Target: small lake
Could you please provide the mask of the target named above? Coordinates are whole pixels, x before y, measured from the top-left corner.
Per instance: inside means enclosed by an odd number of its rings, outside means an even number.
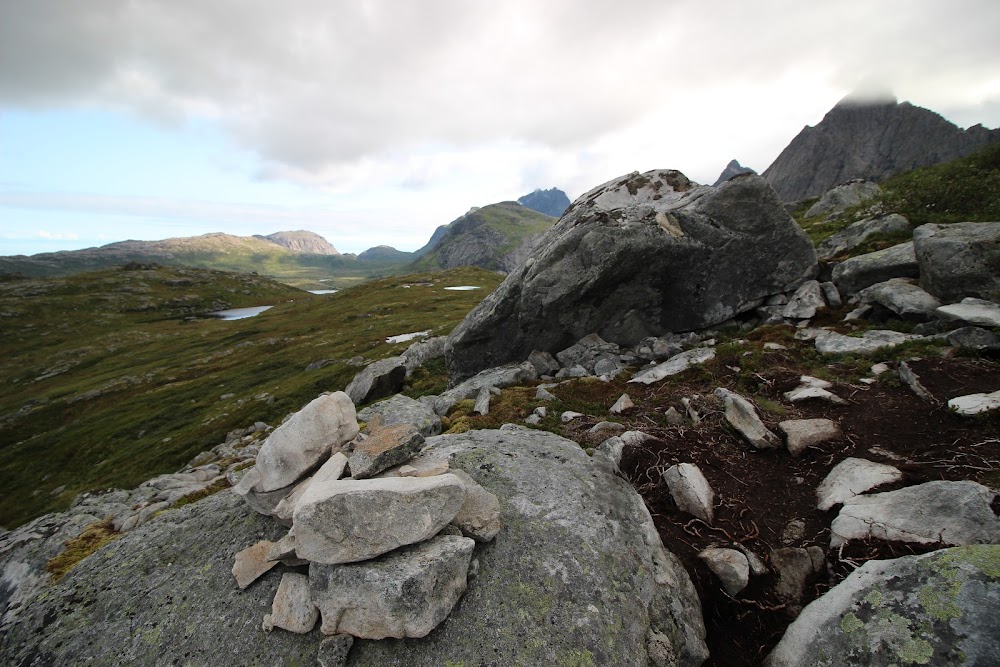
[[[248,307],[231,309],[212,312],[208,315],[224,320],[238,320],[253,317],[273,307],[268,305],[266,306]]]
[[[416,332],[387,337],[385,340],[387,344],[392,344],[409,341],[421,337],[426,337],[431,333],[430,330]]]
[[[455,286],[453,287],[447,287],[443,288],[444,290],[459,291],[465,291],[481,289],[481,287],[477,286]]]
[[[307,290],[310,294],[320,295],[336,293],[339,291],[335,289],[325,289],[323,290]]]

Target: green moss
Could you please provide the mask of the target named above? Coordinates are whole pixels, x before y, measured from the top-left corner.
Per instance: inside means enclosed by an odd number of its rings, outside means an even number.
[[[588,650],[575,650],[559,658],[557,664],[561,667],[593,667],[593,654]]]
[[[866,602],[874,607],[879,607],[882,603],[882,595],[880,591],[876,590],[872,590],[866,595],[865,600]]]
[[[230,487],[228,482],[224,477],[201,490],[191,493],[181,497],[172,505],[170,509],[176,509],[203,499]]]
[[[864,623],[853,613],[847,613],[841,620],[840,627],[843,632],[850,634],[864,627]]]
[[[95,552],[101,547],[119,537],[121,535],[113,529],[110,519],[87,526],[80,535],[64,542],[65,549],[47,562],[46,569],[52,576],[53,580],[57,582],[62,578],[78,563]]]
[[[956,568],[962,563],[971,565],[993,580],[1000,578],[1000,545],[969,545],[950,549],[951,550],[935,559],[942,569],[945,567]]]
[[[924,665],[929,664],[934,653],[933,647],[927,640],[916,638],[909,638],[897,652],[897,656],[905,663]]]

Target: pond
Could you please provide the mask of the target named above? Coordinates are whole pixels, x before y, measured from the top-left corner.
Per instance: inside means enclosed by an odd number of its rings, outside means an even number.
[[[477,286],[456,286],[452,287],[446,287],[442,289],[448,290],[457,291],[465,291],[481,289],[481,287]]]
[[[249,307],[230,309],[212,312],[207,314],[223,320],[238,320],[253,317],[273,307],[272,305],[263,306]]]
[[[386,338],[386,343],[393,344],[408,341],[420,337],[426,337],[431,333],[430,329],[425,331],[422,331],[392,336]]]
[[[317,295],[322,295],[336,293],[339,291],[336,289],[325,289],[323,290],[307,290],[309,293]]]

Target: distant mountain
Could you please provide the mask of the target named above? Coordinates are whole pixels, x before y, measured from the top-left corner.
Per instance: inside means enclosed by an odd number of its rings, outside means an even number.
[[[357,256],[357,259],[363,261],[380,261],[405,262],[409,261],[414,258],[415,253],[400,251],[390,246],[384,245],[380,245],[364,251]]]
[[[340,256],[340,252],[324,238],[316,233],[304,230],[282,231],[264,236],[254,235],[257,238],[272,242],[297,252],[325,255]]]
[[[520,197],[517,201],[523,206],[534,211],[558,218],[564,213],[571,203],[566,193],[557,188],[553,188],[545,190],[538,189],[527,195]]]
[[[746,173],[756,174],[756,172],[751,168],[742,166],[737,160],[733,159],[727,165],[713,185],[714,188],[729,180],[735,176]]]
[[[836,185],[852,179],[880,180],[903,171],[941,163],[964,156],[984,146],[1000,141],[1000,130],[989,130],[978,124],[964,131],[934,112],[908,103],[894,101],[862,102],[846,98],[839,103],[814,127],[806,126],[762,174],[784,201],[793,201],[820,195]]]
[[[427,243],[413,253],[415,257],[421,257],[431,251],[445,235],[450,225],[439,225],[436,229]]]
[[[556,218],[539,213],[516,202],[510,201],[473,209],[443,228],[444,232],[435,244],[433,236],[429,244],[417,252],[425,253],[408,268],[415,270],[427,270],[444,269],[468,265],[504,272],[509,272],[527,257],[543,233],[556,222]]]

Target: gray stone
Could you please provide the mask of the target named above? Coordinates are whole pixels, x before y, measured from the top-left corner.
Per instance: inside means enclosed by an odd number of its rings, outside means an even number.
[[[894,483],[902,480],[902,473],[895,467],[857,458],[846,458],[834,467],[817,489],[817,508],[822,511],[826,511],[838,504],[842,504],[881,485]]]
[[[244,494],[242,496],[247,505],[259,513],[267,516],[276,517],[276,511],[278,506],[299,487],[298,483],[272,491],[264,492],[258,492],[251,490]],[[245,477],[255,478],[249,474]]]
[[[627,427],[619,423],[606,421],[603,421],[596,424],[588,430],[588,433],[596,433],[609,432],[622,433],[626,431]]]
[[[709,568],[719,579],[727,595],[734,597],[748,586],[750,569],[747,557],[743,552],[734,549],[718,548],[708,548],[698,554],[698,558],[704,561]]]
[[[577,378],[588,377],[592,375],[584,366],[578,364],[571,367],[562,369],[556,373],[555,378],[558,379]]]
[[[347,394],[342,391],[317,397],[271,433],[263,445],[257,458],[256,469],[261,475],[261,479],[252,487],[255,492],[274,491],[293,484],[330,455],[332,447],[341,446],[354,438],[359,430],[354,406]]]
[[[968,416],[974,415],[1000,408],[1000,389],[991,393],[980,393],[962,396],[950,399],[947,404],[949,408],[953,409],[957,413],[961,415]]]
[[[469,538],[453,536],[437,536],[425,542],[400,549],[375,560],[345,565],[328,565],[314,564],[310,566],[309,582],[322,617],[321,631],[326,635],[346,634],[365,639],[424,637],[445,619],[466,589],[468,570],[475,542]]]
[[[918,376],[907,363],[904,361],[899,364],[898,373],[900,378],[913,392],[916,395],[923,400],[933,405],[937,405],[939,402],[922,384]]]
[[[862,303],[876,303],[890,311],[901,320],[920,322],[927,321],[935,317],[935,311],[942,305],[938,300],[913,283],[911,279],[901,278],[895,278],[870,286],[860,291],[857,295]]]
[[[332,564],[355,562],[372,558],[402,546],[426,540],[452,521],[463,505],[465,495],[464,486],[454,474],[445,474],[424,478],[393,477],[359,480],[342,480],[323,485],[312,484],[295,509],[294,520],[297,556],[317,563]]]
[[[443,357],[447,336],[437,336],[417,341],[411,344],[402,355],[405,360],[404,364],[406,371],[406,377],[410,376],[416,368],[420,367],[430,360]]]
[[[429,453],[421,452],[402,465],[393,467],[379,473],[378,477],[429,477],[443,474],[449,471],[448,461]]]
[[[262,626],[266,632],[278,628],[294,633],[303,634],[310,632],[316,624],[319,617],[319,612],[312,599],[310,588],[309,576],[302,574],[287,572],[283,574],[272,604],[271,614],[265,615]]]
[[[700,519],[706,523],[712,524],[714,519],[714,504],[715,494],[699,468],[695,465],[687,463],[682,463],[669,467],[663,474],[663,481],[679,509]]]
[[[591,332],[621,346],[633,346],[645,338],[670,332],[700,330],[757,307],[764,297],[789,290],[818,271],[813,246],[764,181],[757,176],[743,176],[715,188],[694,185],[679,171],[656,170],[643,174],[633,173],[603,184],[581,196],[548,232],[530,256],[450,334],[447,347],[448,369],[453,378],[466,378],[482,368],[526,357],[531,350],[560,351]]]
[[[918,227],[914,232],[914,245],[920,268],[921,286],[927,291],[945,302],[954,302],[966,297],[975,297],[1000,303],[1000,222],[963,222],[954,224],[942,225],[929,224]]]
[[[877,183],[860,179],[854,179],[835,186],[824,193],[805,213],[806,217],[833,216],[842,213],[849,208],[856,207],[879,194],[882,190]]]
[[[921,339],[921,337],[889,330],[872,330],[864,332],[860,337],[853,337],[829,331],[821,331],[815,338],[816,350],[824,354],[856,354],[868,356],[887,348],[891,348],[908,341]]]
[[[546,386],[539,385],[536,391],[535,398],[538,400],[543,400],[547,401],[558,400],[558,398],[547,390]],[[547,385],[551,387],[555,385]]]
[[[986,487],[972,481],[934,481],[898,490],[870,495],[862,495],[846,501],[831,527],[831,549],[848,540],[870,538],[926,544],[940,542],[947,545],[985,544],[1000,542],[1000,520],[990,507],[996,494]]]
[[[833,282],[822,282],[820,285],[823,297],[829,307],[835,309],[839,309],[844,305],[839,291]]]
[[[596,374],[595,366],[598,360],[608,356],[616,357],[622,353],[618,345],[604,340],[597,334],[592,333],[583,337],[576,343],[557,353],[556,357],[561,365],[566,368],[581,366],[591,374]]]
[[[996,657],[1000,652],[1000,574],[995,565],[1000,559],[1000,546],[990,545],[944,549],[921,555],[889,560],[870,560],[854,571],[842,582],[808,605],[790,626],[764,663],[768,667],[799,667],[803,665],[823,665],[827,667],[849,667],[857,665],[884,667],[903,664],[962,665],[985,667],[996,664]]]
[[[763,424],[752,404],[740,395],[723,388],[717,388],[714,394],[724,402],[726,421],[752,446],[759,449],[771,449],[781,447],[781,440]]]
[[[524,420],[525,423],[531,425],[539,425],[542,421],[542,417],[537,414],[532,414],[527,417]]]
[[[502,528],[499,511],[499,502],[496,495],[486,490],[470,476],[462,470],[454,470],[452,474],[456,475],[461,481],[465,489],[465,499],[457,515],[452,520],[451,524],[459,528],[465,536],[472,538],[478,542],[490,542]]]
[[[406,365],[407,357],[398,356],[384,359],[371,363],[355,376],[344,390],[356,405],[362,405],[378,399],[388,397],[401,391],[405,382],[407,371]]]
[[[883,217],[866,219],[853,223],[822,242],[817,247],[817,255],[820,260],[829,260],[853,249],[875,235],[885,236],[908,233],[912,230],[909,221],[904,217],[897,214],[891,214]]]
[[[534,366],[539,376],[546,375],[554,375],[560,368],[559,362],[553,357],[551,353],[537,350],[533,350],[528,356],[527,360]]]
[[[660,381],[665,378],[682,372],[695,365],[699,365],[715,358],[715,350],[711,348],[696,348],[685,352],[678,354],[666,361],[638,374],[628,381],[632,383],[650,384]]]
[[[895,278],[919,278],[919,269],[914,251],[914,245],[911,240],[889,248],[850,258],[835,266],[832,273],[832,279],[842,295],[852,295],[869,286]]]
[[[480,415],[489,415],[491,394],[490,387],[482,387],[479,392],[475,400],[474,409],[473,407],[474,412]]]
[[[611,408],[609,411],[614,414],[621,414],[635,407],[628,394],[622,394]]]
[[[234,562],[231,572],[236,581],[239,588],[244,589],[275,566],[276,562],[268,560],[268,556],[273,545],[271,541],[261,540],[255,544],[235,554]]]
[[[400,424],[413,424],[423,436],[427,437],[440,434],[442,429],[440,418],[433,410],[423,403],[403,395],[397,394],[385,400],[373,404],[359,411],[357,416],[358,420],[368,423],[378,422],[381,426],[392,426]]]
[[[319,651],[317,656],[319,667],[346,667],[348,656],[353,645],[354,639],[351,635],[343,634],[326,637],[320,642]]]
[[[684,417],[677,411],[675,407],[671,406],[665,411],[664,416],[668,424],[675,426],[679,426],[684,424]]]
[[[362,441],[356,443],[348,458],[352,477],[357,480],[373,477],[384,470],[407,462],[419,452],[424,442],[424,438],[412,424],[399,424],[379,428]]]
[[[786,420],[779,423],[778,428],[785,436],[787,449],[794,456],[798,456],[808,448],[842,436],[841,430],[837,423],[829,419],[821,418],[813,419]]]
[[[312,481],[312,477],[307,477],[295,485],[290,493],[283,498],[277,504],[271,511],[266,513],[274,517],[284,524],[290,526],[295,506]],[[343,454],[338,452],[339,457],[338,461],[343,461],[346,466],[346,458]]]
[[[820,283],[814,280],[810,280],[803,283],[795,292],[782,311],[783,317],[793,319],[806,319],[814,317],[819,309],[825,308],[826,305]]]
[[[571,421],[580,417],[586,416],[582,413],[571,411],[565,411],[560,415],[560,419],[563,423],[567,423]]]
[[[972,297],[967,297],[957,304],[950,304],[937,308],[937,314],[947,319],[964,321],[970,324],[991,327],[1000,327],[1000,305],[989,301]]]
[[[446,415],[458,401],[476,398],[483,387],[504,388],[529,382],[538,378],[538,374],[534,366],[526,361],[519,364],[486,369],[445,392],[436,398],[434,404],[435,412],[439,415]]]
[[[622,371],[623,367],[617,357],[613,358],[609,357],[604,357],[598,359],[594,366],[594,375],[601,377],[614,377]]]
[[[805,592],[805,588],[809,579],[820,572],[825,564],[824,551],[818,547],[803,548],[791,547],[785,547],[773,550],[770,554],[770,564],[777,577],[775,588],[775,594],[780,600],[790,607],[790,611],[794,614],[798,612]]]
[[[706,657],[701,609],[694,587],[679,561],[663,548],[640,496],[608,466],[588,458],[577,444],[554,435],[527,429],[473,432],[431,438],[429,446],[499,497],[504,530],[477,555],[479,573],[447,620],[421,641],[356,642],[349,659],[355,667],[441,667],[443,658],[473,666],[487,656],[494,667],[558,664],[589,655],[594,665],[649,665],[649,654],[666,646],[682,667],[698,666]],[[0,635],[0,663],[26,664],[41,653],[51,665],[183,664],[191,655],[210,656],[219,667],[245,666],[250,655],[262,665],[316,664],[319,638],[253,631],[270,604],[280,577],[273,571],[242,592],[236,588],[229,573],[234,552],[260,539],[277,540],[285,531],[271,520],[254,514],[234,494],[221,493],[169,513],[107,545],[82,562],[44,597],[23,605],[18,622]]]

